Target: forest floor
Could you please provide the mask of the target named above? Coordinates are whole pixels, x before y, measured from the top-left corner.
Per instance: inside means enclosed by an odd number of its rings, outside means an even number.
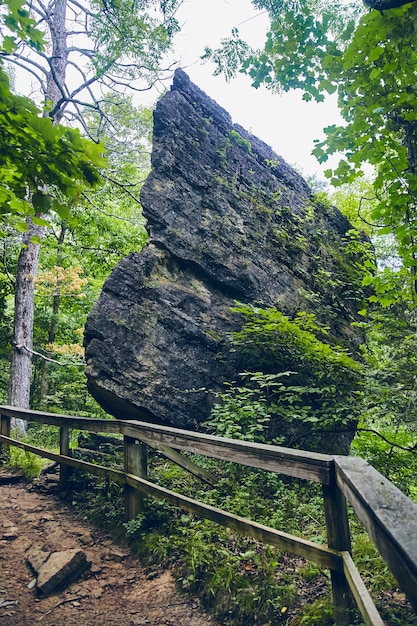
[[[93,525],[77,514],[71,504],[60,499],[48,485],[48,481],[36,485],[22,481],[12,483],[8,479],[11,470],[0,469],[0,626],[127,626],[219,626],[219,621],[205,613],[199,600],[178,592],[171,572],[158,566],[146,566],[130,553],[127,545],[116,542],[109,533]],[[92,566],[82,578],[59,591],[43,597],[32,586],[34,574],[27,562],[28,549],[38,547],[52,552],[82,548]],[[383,623],[404,626],[417,625],[417,619],[402,594],[397,590],[391,590],[378,599],[385,612],[395,614],[394,622],[390,618]],[[302,604],[310,602],[323,592],[316,580],[304,584]],[[299,606],[294,608],[293,614],[287,616],[287,625],[303,608]]]
[[[108,534],[94,527],[78,516],[71,507],[49,493],[44,493],[30,484],[22,482],[12,483],[0,481],[0,626],[66,626],[196,626],[215,625],[215,621],[202,610],[197,600],[179,594],[176,590],[174,581],[169,571],[144,567],[129,551],[127,547],[116,543]],[[35,589],[28,588],[34,576],[26,562],[27,549],[35,545],[51,551],[59,551],[76,548],[84,550],[92,564],[89,572],[81,579],[60,592],[44,597],[37,596]]]

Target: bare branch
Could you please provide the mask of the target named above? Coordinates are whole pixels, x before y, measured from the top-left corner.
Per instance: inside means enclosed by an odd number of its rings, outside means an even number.
[[[68,3],[75,6],[79,9],[80,9],[80,12],[91,17],[97,17],[97,14],[94,13],[88,10],[85,6],[79,3],[75,0],[68,0]]]
[[[108,217],[117,219],[123,221],[125,221],[131,224],[136,226],[137,222],[128,218],[114,214],[109,213],[97,206],[88,195],[84,192],[83,191],[83,196],[94,209]]]
[[[375,429],[369,428],[365,428],[359,427],[356,432],[369,432],[377,436],[381,439],[387,443],[392,447],[394,447],[410,453],[417,451],[417,443],[412,446],[403,446],[392,441],[387,438]]]
[[[141,204],[139,199],[127,188],[130,187],[134,187],[138,185],[140,183],[130,184],[130,185],[122,183],[108,176],[104,173],[102,173],[102,177],[120,188],[130,197],[136,202],[139,204]]]
[[[28,346],[21,344],[23,345],[17,345],[15,346],[17,350],[24,350],[31,354],[39,357],[46,361],[62,366],[68,366],[68,365],[80,367],[85,367],[85,362],[81,363],[72,361],[61,362],[54,359],[50,358],[43,354],[27,347]]]
[[[12,63],[33,74],[37,79],[39,83],[43,84],[41,78],[37,75],[33,69],[32,70],[27,67],[27,64],[37,69],[44,75],[46,79],[48,75],[48,70],[44,67],[32,59],[26,58],[20,55],[15,54],[13,55],[7,55],[4,59],[11,63]]]
[[[96,53],[94,49],[80,48],[76,46],[72,46],[67,48],[67,50],[70,54],[72,52],[76,52],[81,55],[86,56],[89,58],[94,58],[95,54]]]

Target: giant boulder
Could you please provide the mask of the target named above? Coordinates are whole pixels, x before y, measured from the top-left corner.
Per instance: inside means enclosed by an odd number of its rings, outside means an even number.
[[[350,325],[356,314],[356,304],[349,275],[350,260],[344,237],[351,226],[337,209],[317,200],[302,177],[264,143],[233,123],[228,113],[195,86],[184,72],[177,70],[171,89],[157,104],[154,114],[152,170],[142,189],[141,198],[150,236],[144,250],[130,254],[119,263],[105,283],[100,297],[87,320],[85,335],[88,386],[91,393],[108,412],[119,418],[148,420],[180,427],[194,428],[207,418],[213,401],[212,392],[220,389],[223,382],[235,378],[243,364],[230,347],[230,333],[240,328],[243,320],[231,310],[236,301],[277,307],[290,316],[300,310],[312,311],[330,327],[333,338],[354,350],[359,339]]]

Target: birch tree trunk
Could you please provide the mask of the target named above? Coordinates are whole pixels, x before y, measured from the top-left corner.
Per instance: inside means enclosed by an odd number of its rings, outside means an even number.
[[[24,408],[30,408],[30,393],[32,373],[34,311],[34,303],[35,285],[39,264],[40,251],[41,247],[39,243],[33,243],[32,239],[36,237],[38,241],[42,239],[45,233],[45,228],[33,224],[32,220],[27,218],[28,231],[24,234],[17,267],[15,291],[14,327],[9,379],[8,401],[9,405]],[[68,61],[66,19],[67,0],[55,0],[52,10],[48,17],[48,25],[51,36],[51,43],[52,53],[50,59],[50,70],[46,77],[46,86],[44,94],[45,102],[51,102],[55,106],[65,95],[64,87],[66,70]],[[24,432],[26,428],[26,422],[17,419],[12,426]],[[62,111],[58,108],[53,120],[57,123],[62,116]]]
[[[39,266],[40,244],[31,242],[32,235],[42,238],[45,229],[32,224],[29,217],[30,222],[28,231],[23,237],[22,246],[18,261],[15,289],[14,325],[8,395],[8,405],[29,408],[30,402],[30,390],[32,366],[34,309],[34,298],[35,282]],[[17,419],[12,425],[21,431],[25,431],[26,422]]]

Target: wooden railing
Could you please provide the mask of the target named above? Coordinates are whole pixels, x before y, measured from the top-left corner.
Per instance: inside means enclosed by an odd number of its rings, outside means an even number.
[[[352,595],[366,624],[370,626],[383,626],[383,622],[363,582],[351,556],[351,543],[346,501],[349,501],[416,611],[417,607],[417,506],[391,483],[361,458],[327,455],[262,444],[232,440],[144,422],[97,419],[60,415],[0,406],[0,444],[6,452],[9,446],[15,446],[60,463],[60,485],[64,489],[70,468],[81,469],[102,477],[107,477],[125,486],[126,517],[131,520],[142,510],[142,498],[147,495],[163,500],[192,514],[208,519],[290,553],[314,561],[330,571],[336,624],[347,625],[351,623]],[[327,547],[257,523],[171,491],[147,480],[147,445],[156,450],[213,486],[217,478],[177,451],[185,451],[317,482],[322,484],[327,536]],[[69,443],[71,429],[99,433],[115,433],[123,435],[124,453],[124,471],[118,470],[72,458]],[[57,454],[12,438],[10,434],[10,423],[12,418],[57,426],[60,430],[60,453]]]

